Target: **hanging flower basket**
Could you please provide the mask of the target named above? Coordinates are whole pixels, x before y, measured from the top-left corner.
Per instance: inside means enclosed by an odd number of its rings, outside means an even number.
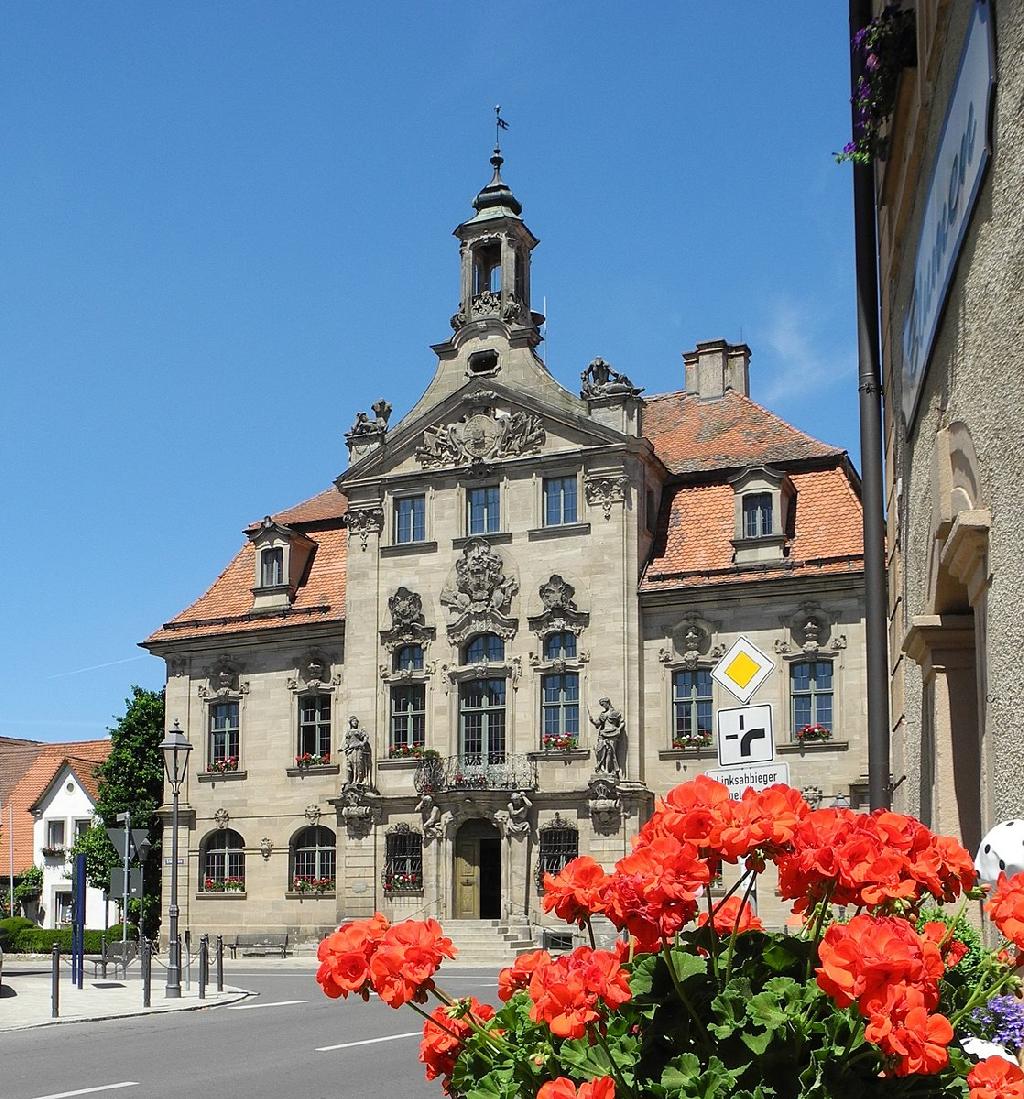
[[[854,36],[851,46],[859,75],[854,96],[854,137],[835,158],[839,162],[850,161],[867,164],[887,156],[887,141],[883,131],[895,108],[899,79],[903,69],[916,64],[916,31],[914,9],[901,9],[898,4],[889,3],[881,13]]]
[[[382,915],[345,924],[320,943],[318,980],[329,997],[376,994],[392,1008],[407,1004],[426,1019],[419,1060],[453,1099],[895,1099],[1021,1099],[1024,1074],[1015,1062],[991,1055],[974,1065],[963,1044],[997,1038],[997,1024],[977,1009],[997,1013],[998,998],[1019,989],[1014,950],[1024,949],[1024,874],[1000,881],[985,910],[1007,940],[997,951],[982,950],[979,937],[950,906],[983,897],[970,856],[955,839],[935,835],[915,819],[893,813],[864,814],[840,807],[812,810],[797,790],[781,784],[731,800],[725,787],[702,775],[670,792],[610,874],[586,855],[545,876],[543,909],[586,932],[591,943],[554,958],[542,949],[522,955],[498,974],[499,1007],[448,995],[435,985],[435,972],[457,950],[434,918],[392,924]],[[792,933],[770,932],[752,907],[759,877],[770,862],[777,873],[778,895],[793,905]],[[611,922],[623,935],[611,949],[596,949],[594,918]],[[720,897],[707,888],[726,864],[736,867],[734,884]]]

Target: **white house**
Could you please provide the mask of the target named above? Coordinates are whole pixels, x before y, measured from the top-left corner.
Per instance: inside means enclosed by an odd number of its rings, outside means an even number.
[[[80,833],[91,825],[97,800],[97,783],[93,773],[96,765],[94,761],[67,757],[61,760],[31,808],[34,819],[33,834],[33,862],[43,870],[43,884],[39,902],[38,921],[44,928],[54,928],[70,923],[72,895],[71,864],[67,853]],[[103,891],[88,887],[86,891],[86,928],[102,928],[118,919],[117,905],[111,903],[105,920]]]

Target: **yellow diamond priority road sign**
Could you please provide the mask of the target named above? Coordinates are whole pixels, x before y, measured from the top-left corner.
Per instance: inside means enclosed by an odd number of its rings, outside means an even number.
[[[711,673],[712,677],[738,699],[742,702],[746,703],[774,669],[774,664],[770,658],[744,637],[740,637],[726,653]]]

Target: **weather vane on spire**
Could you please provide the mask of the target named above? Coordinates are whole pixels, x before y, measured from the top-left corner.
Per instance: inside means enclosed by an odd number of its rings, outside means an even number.
[[[500,131],[509,129],[509,123],[501,117],[501,105],[496,105],[494,109],[496,117],[496,136],[495,145],[496,149],[500,147]]]

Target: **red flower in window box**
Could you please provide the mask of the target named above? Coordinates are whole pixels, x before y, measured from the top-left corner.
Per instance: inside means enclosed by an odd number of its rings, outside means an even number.
[[[710,730],[699,730],[695,733],[673,736],[672,745],[673,749],[680,750],[689,750],[705,748],[712,744],[713,738]]]
[[[295,755],[295,762],[296,766],[305,768],[319,766],[325,766],[330,764],[331,758],[330,753],[317,754],[306,752]]]
[[[818,742],[823,742],[829,740],[832,735],[831,729],[824,725],[817,723],[815,724],[808,724],[797,730],[796,737],[799,743]]]
[[[394,759],[400,759],[411,758],[418,759],[423,758],[424,750],[422,745],[395,744],[390,746],[389,751],[389,758]]]
[[[238,770],[238,765],[239,761],[237,756],[232,756],[212,761],[207,768],[207,773],[218,773],[223,774],[229,772],[234,772]]]
[[[575,750],[578,746],[578,734],[574,733],[568,733],[564,734],[545,734],[543,737],[543,750],[546,752],[558,752]]]

